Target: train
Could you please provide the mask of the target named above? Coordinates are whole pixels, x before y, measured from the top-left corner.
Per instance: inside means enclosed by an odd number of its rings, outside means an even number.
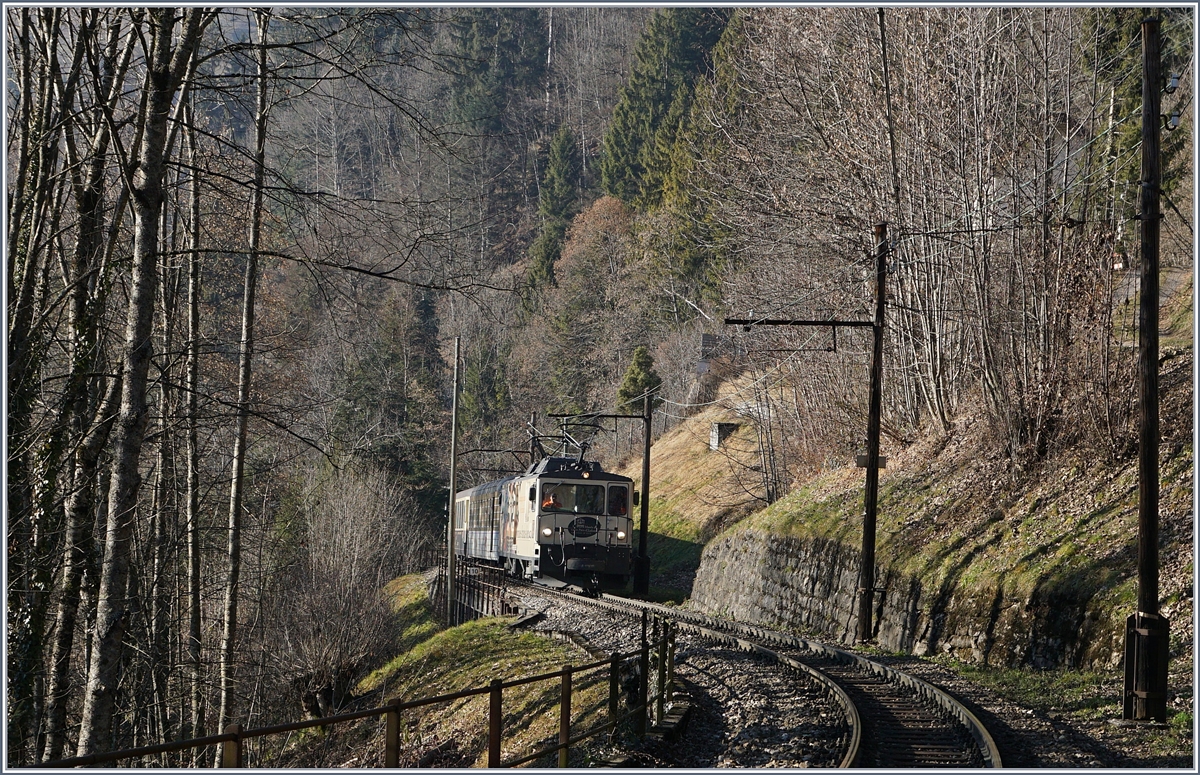
[[[632,510],[640,501],[631,478],[604,471],[598,462],[584,460],[582,454],[577,458],[548,456],[531,464],[524,472],[455,493],[453,538],[456,554],[503,567],[512,576],[531,580],[548,574],[564,581],[611,588],[623,587],[630,579],[634,564]]]

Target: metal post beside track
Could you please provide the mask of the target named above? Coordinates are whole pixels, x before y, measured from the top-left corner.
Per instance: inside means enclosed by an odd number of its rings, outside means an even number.
[[[610,740],[615,737],[616,731],[616,720],[619,715],[619,668],[620,666],[618,653],[612,652],[610,657],[609,674],[609,684],[608,715],[609,721],[613,723],[613,728],[610,734]]]
[[[638,696],[641,709],[636,716],[636,732],[641,737],[645,737],[647,724],[647,715],[649,711],[648,694],[649,648],[648,642],[643,638],[641,646]]]
[[[656,724],[662,725],[665,713],[667,644],[666,629],[665,622],[659,634],[657,646],[657,685],[655,718]]]
[[[676,648],[676,636],[677,624],[673,622],[670,626],[668,634],[668,648],[667,665],[666,688],[666,700],[669,704],[673,696],[674,674],[674,667]]]
[[[644,444],[642,466],[642,488],[640,506],[640,522],[638,544],[638,553],[634,563],[633,591],[637,594],[647,594],[649,582],[649,562],[647,544],[649,497],[650,457],[652,412],[650,395],[644,397]]]

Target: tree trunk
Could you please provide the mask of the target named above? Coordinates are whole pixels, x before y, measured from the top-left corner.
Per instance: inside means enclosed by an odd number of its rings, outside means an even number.
[[[62,758],[66,736],[66,705],[71,688],[69,679],[82,573],[92,555],[91,532],[97,492],[95,484],[100,453],[108,438],[119,400],[121,381],[113,378],[105,389],[94,375],[99,364],[98,325],[106,301],[108,287],[105,256],[104,176],[111,138],[108,123],[98,119],[94,127],[81,127],[90,136],[87,157],[81,157],[76,147],[74,126],[67,125],[68,160],[72,170],[84,170],[87,177],[76,177],[73,184],[79,221],[70,274],[63,277],[64,286],[71,289],[70,322],[73,359],[63,402],[65,416],[60,425],[70,425],[77,441],[71,455],[71,488],[65,502],[65,544],[49,664],[42,762]],[[117,66],[116,30],[110,30],[111,48],[101,55],[109,65],[98,92],[108,94],[109,109],[120,92],[112,88],[129,66],[133,46],[128,44]],[[83,20],[89,34],[79,34],[81,40],[93,40],[101,18],[98,12]],[[89,405],[100,391],[106,394],[88,423]],[[114,225],[120,222],[124,209],[118,206],[113,213]]]
[[[249,246],[245,275],[240,353],[235,445],[233,450],[228,537],[228,571],[220,659],[220,709],[218,717],[219,728],[223,728],[232,713],[233,667],[237,620],[238,590],[240,571],[241,519],[248,420],[249,416],[251,368],[254,340],[254,315],[258,252],[261,234],[265,172],[265,144],[268,112],[266,87],[267,63],[266,33],[270,18],[269,11],[260,11],[256,13],[258,28],[258,86],[255,122],[254,186],[252,198]]]
[[[190,728],[184,731],[184,736],[198,737],[203,735],[201,639],[200,563],[199,520],[199,476],[198,467],[199,449],[197,431],[199,370],[200,240],[199,218],[200,212],[195,130],[190,105],[187,111],[187,141],[191,175],[189,187],[190,209],[189,235],[190,245],[188,293],[188,319],[186,377],[187,408],[186,413],[187,435],[187,517],[188,576],[187,587],[189,616],[186,642],[189,668]]]
[[[150,537],[149,558],[152,564],[149,587],[149,637],[147,645],[149,666],[153,691],[153,716],[158,742],[165,742],[169,735],[166,702],[168,676],[174,665],[174,656],[169,645],[169,616],[171,608],[167,580],[175,538],[177,519],[171,495],[176,487],[168,470],[172,466],[171,431],[172,396],[169,386],[174,382],[171,370],[175,305],[175,283],[169,275],[174,269],[164,267],[161,283],[163,289],[160,322],[164,355],[159,383],[159,407],[157,472],[154,489]],[[170,239],[163,242],[163,252],[173,252]],[[165,217],[159,229],[166,229]]]
[[[74,96],[83,57],[83,43],[77,36],[72,48],[59,39],[64,14],[63,10],[40,11],[41,89],[33,126],[23,125],[21,134],[39,141],[35,156],[23,143],[22,152],[32,155],[18,162],[32,191],[20,190],[12,206],[10,228],[23,269],[9,329],[10,378],[9,383],[9,594],[9,751],[11,764],[23,763],[29,753],[26,743],[33,739],[43,697],[41,682],[46,619],[63,531],[64,513],[57,488],[74,427],[71,420],[83,382],[76,369],[45,433],[32,437],[30,421],[42,390],[42,367],[52,339],[43,336],[41,318],[53,304],[49,290],[50,270],[63,243],[50,244],[58,234],[66,202],[66,170],[59,164],[61,142],[68,117],[74,112]],[[68,312],[73,327],[80,322],[76,292],[71,294]],[[23,75],[31,74],[32,48],[21,49]],[[71,63],[64,74],[57,58],[59,51],[73,51]],[[68,283],[72,264],[59,262]],[[32,89],[22,88],[24,99],[32,98]],[[23,32],[29,33],[28,18],[23,18]],[[10,273],[10,294],[15,288]]]
[[[109,436],[121,392],[120,380],[113,379],[90,430],[76,454],[74,479],[75,485],[66,502],[67,530],[65,553],[51,651],[46,707],[46,739],[42,761],[51,761],[62,757],[65,748],[67,702],[70,685],[70,666],[80,595],[81,580],[91,550],[89,535],[94,520],[93,511],[96,489],[94,481],[97,474],[99,456]]]
[[[147,418],[146,394],[157,275],[159,215],[162,206],[166,125],[171,103],[201,31],[202,8],[185,11],[178,47],[172,52],[175,11],[166,7],[150,10],[151,27],[145,86],[147,93],[143,128],[131,181],[134,210],[134,242],[120,408],[116,419],[105,541],[90,658],[77,753],[82,756],[93,752],[111,735],[128,602],[124,596],[128,581],[131,533],[141,484],[139,465]]]

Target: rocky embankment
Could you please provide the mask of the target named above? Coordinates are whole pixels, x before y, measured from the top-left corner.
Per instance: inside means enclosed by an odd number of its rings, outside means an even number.
[[[1081,664],[1112,667],[1123,655],[1123,622],[1089,605],[1089,599],[1047,589],[1019,599],[1006,598],[1003,589],[926,588],[921,581],[883,568],[877,572],[874,616],[876,643],[882,649],[918,655],[947,653],[965,661],[1011,666],[1025,664],[1040,667]],[[756,530],[746,530],[714,540],[706,548],[692,590],[691,604],[702,610],[744,621],[809,631],[844,644],[852,643],[857,611],[859,552],[836,541],[773,536]]]

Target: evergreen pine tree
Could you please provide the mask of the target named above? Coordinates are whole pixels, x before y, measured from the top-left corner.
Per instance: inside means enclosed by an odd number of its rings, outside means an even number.
[[[1121,168],[1109,170],[1115,182],[1125,193],[1124,211],[1114,214],[1119,218],[1131,218],[1135,214],[1140,170],[1139,155],[1135,152],[1141,142],[1141,119],[1121,121],[1122,117],[1139,116],[1141,109],[1141,22],[1148,15],[1144,8],[1116,7],[1091,10],[1096,51],[1081,57],[1082,64],[1090,69],[1093,62],[1098,63],[1095,74],[1112,89],[1112,106],[1114,119],[1111,160],[1127,159]],[[1192,27],[1189,9],[1160,9],[1156,13],[1163,19],[1161,42],[1161,71],[1166,78],[1171,72],[1182,73],[1191,68]],[[1163,190],[1169,192],[1178,184],[1186,166],[1174,163],[1190,141],[1189,130],[1161,133],[1160,146]]]
[[[436,300],[426,290],[414,289],[395,294],[377,311],[377,333],[363,352],[346,364],[340,383],[341,398],[331,420],[333,435],[348,444],[347,451],[367,463],[389,471],[394,480],[412,492],[425,516],[432,517],[445,505],[445,494],[437,470],[440,460],[429,428],[441,421],[443,408],[438,395],[447,368],[439,353]],[[388,428],[388,433],[367,432],[380,427]],[[367,446],[357,443],[364,438],[373,439]]]
[[[539,211],[546,220],[556,219],[567,221],[574,214],[577,201],[577,183],[582,165],[574,133],[564,124],[555,135],[551,143],[539,204]]]
[[[629,81],[621,90],[610,127],[603,140],[601,162],[602,186],[607,193],[627,203],[636,203],[644,207],[653,206],[659,199],[662,180],[661,170],[648,176],[647,164],[661,166],[659,147],[670,148],[677,125],[668,128],[669,137],[659,137],[659,131],[677,98],[682,100],[673,113],[677,116],[685,115],[690,101],[690,85],[708,66],[709,53],[719,38],[729,16],[728,9],[666,8],[655,12],[636,48]]]
[[[505,134],[524,117],[512,114],[511,108],[514,100],[539,93],[543,87],[545,75],[545,28],[538,9],[474,9],[466,12],[456,31],[460,66],[454,76],[453,103],[458,119],[468,125],[468,129],[489,136]]]
[[[645,346],[638,346],[633,353],[631,361],[617,393],[618,409],[623,412],[634,413],[642,411],[643,396],[650,395],[652,408],[661,405],[662,399],[658,394],[662,381],[653,368],[653,358]]]
[[[577,186],[581,165],[578,149],[574,134],[566,125],[555,134],[551,144],[539,202],[539,212],[543,219],[541,231],[530,248],[531,264],[528,279],[529,290],[524,301],[525,310],[532,311],[533,295],[539,289],[556,285],[553,265],[560,258],[562,245],[570,219],[575,214],[577,203]]]
[[[661,271],[671,276],[689,298],[716,301],[720,294],[720,280],[729,260],[730,232],[718,217],[721,183],[706,177],[704,170],[711,163],[716,164],[729,150],[727,136],[713,126],[735,123],[740,112],[741,92],[735,58],[745,45],[741,16],[734,14],[711,54],[712,68],[708,76],[696,79],[694,88],[689,93],[689,106],[685,114],[674,104],[656,139],[656,173],[662,180],[654,186],[660,198],[656,204],[662,217],[651,239],[653,253],[659,257]]]
[[[459,399],[460,421],[463,429],[472,429],[485,438],[489,436],[511,402],[505,378],[505,355],[502,348],[495,348],[491,342],[481,342],[474,348],[469,348],[465,356],[462,390]]]
[[[566,228],[558,228],[552,222],[545,222],[541,231],[530,247],[531,262],[527,280],[527,286],[523,304],[526,311],[531,313],[535,306],[535,296],[540,290],[558,285],[553,266],[560,256],[562,241]]]
[[[690,87],[683,85],[677,90],[668,110],[651,140],[642,146],[640,152],[640,161],[643,172],[642,181],[634,203],[644,209],[655,208],[662,203],[667,182],[671,174],[673,152],[680,147],[689,123],[688,114],[693,95]]]
[[[536,159],[532,141],[544,127],[546,25],[540,9],[479,9],[464,10],[454,28],[456,65],[451,81],[449,118],[452,131],[464,137],[456,153],[466,162],[456,170],[459,178],[453,185],[481,199],[484,212],[479,228],[485,249],[500,242],[501,235],[536,187]],[[514,259],[510,254],[499,258]]]

